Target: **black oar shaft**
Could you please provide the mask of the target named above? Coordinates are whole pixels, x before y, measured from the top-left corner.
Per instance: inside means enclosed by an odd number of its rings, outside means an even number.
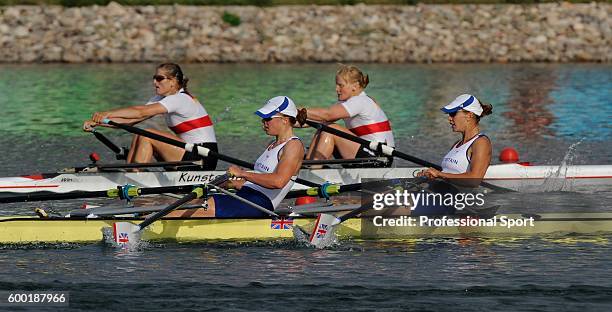
[[[187,195],[168,206],[162,210],[155,213],[146,218],[143,222],[139,224],[140,231],[141,230],[152,223],[160,219],[181,206],[194,199],[199,198],[205,195],[206,190],[202,187],[198,187],[194,189]],[[210,185],[218,186],[227,181],[229,177],[227,174],[225,174],[215,178],[214,180],[210,182]]]
[[[140,135],[171,145],[181,148],[185,149],[188,145],[186,143],[182,142],[154,133],[135,127],[124,124],[117,123],[111,120],[106,120],[108,124],[127,131],[136,134]],[[209,149],[207,154],[227,162],[247,168],[254,169],[254,164],[238,159],[222,154],[220,154],[210,150]],[[297,177],[296,182],[304,185],[314,187],[319,186],[319,184],[302,179]],[[195,150],[199,147],[194,147]]]
[[[109,194],[109,190],[103,191],[80,191],[65,193],[37,194],[27,194],[3,197],[0,197],[0,203],[31,202],[36,201],[59,200],[90,198],[115,198],[119,196],[113,196]],[[195,185],[183,185],[179,186],[169,186],[145,188],[137,188],[138,195],[145,195],[169,193],[183,193],[191,191]],[[112,190],[116,192],[118,190],[114,189]]]
[[[141,230],[147,226],[165,216],[174,210],[192,200],[201,197],[195,190],[194,191],[173,203],[162,210],[155,213],[146,218],[143,222],[139,224]]]
[[[332,134],[354,142],[367,146],[371,146],[372,142],[359,137],[328,126],[321,123],[316,122],[308,120],[305,122],[312,127]],[[430,167],[441,170],[440,166],[424,160],[415,157],[401,152],[391,148],[391,155],[387,156],[393,156],[404,159],[423,166]],[[374,150],[379,149],[382,143],[377,143],[378,148]]]
[[[96,138],[100,141],[110,149],[116,154],[118,154],[122,152],[121,148],[120,148],[101,133],[97,131],[96,132],[95,129],[92,132]]]
[[[107,191],[93,191],[91,192],[80,191],[76,192],[64,193],[40,194],[27,194],[11,196],[4,197],[0,197],[0,203],[30,202],[38,201],[55,200],[61,200],[82,198],[86,198],[107,197]]]

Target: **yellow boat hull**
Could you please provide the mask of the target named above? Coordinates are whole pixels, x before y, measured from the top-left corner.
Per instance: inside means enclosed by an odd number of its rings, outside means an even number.
[[[340,225],[337,232],[339,238],[380,239],[389,239],[422,236],[491,236],[508,235],[513,236],[546,234],[551,233],[585,233],[612,232],[612,213],[585,213],[581,214],[546,214],[540,219],[535,219],[532,225],[509,227],[498,221],[495,225],[490,224],[482,226],[420,226],[416,218],[413,226],[378,226],[372,218],[350,219]],[[164,219],[154,223],[148,227],[143,235],[143,239],[154,241],[173,241],[184,242],[222,240],[234,240],[239,241],[284,239],[293,237],[293,231],[289,229],[272,229],[270,219],[203,219]],[[43,219],[31,217],[0,217],[0,244],[8,244],[42,242],[47,243],[70,242],[98,242],[104,240],[104,229],[112,227],[114,223],[122,220],[114,220],[88,219],[84,220],[64,219]],[[292,225],[311,229],[315,219],[295,218]],[[508,219],[521,220],[528,224],[528,219],[519,215],[506,215]],[[141,220],[130,220],[137,224]]]

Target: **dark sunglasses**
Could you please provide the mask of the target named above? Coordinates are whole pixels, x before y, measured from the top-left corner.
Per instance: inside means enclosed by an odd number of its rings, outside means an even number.
[[[166,77],[162,75],[154,75],[153,78],[155,81],[160,82],[166,79],[171,79],[168,77]]]
[[[448,114],[449,116],[454,118],[458,112],[459,111],[454,111],[456,112],[452,112]]]
[[[276,115],[278,116],[274,116],[266,118],[262,118],[261,121],[262,123],[269,122],[273,119],[276,118],[281,118],[284,116],[280,116]]]

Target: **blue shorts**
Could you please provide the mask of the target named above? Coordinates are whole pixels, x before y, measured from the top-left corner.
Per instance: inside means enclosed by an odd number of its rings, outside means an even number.
[[[456,211],[455,206],[445,205],[439,202],[432,202],[427,205],[422,205],[419,202],[411,213],[412,216],[433,216],[450,215],[454,215]],[[446,194],[455,194],[459,192],[457,188],[446,182],[442,181],[432,181],[429,185],[428,189],[443,196]]]
[[[225,194],[214,194],[213,196],[215,203],[215,218],[256,218],[269,217],[269,215],[248,204],[230,196]],[[238,196],[261,206],[271,211],[274,210],[272,203],[267,196],[251,188],[244,186],[235,194]]]

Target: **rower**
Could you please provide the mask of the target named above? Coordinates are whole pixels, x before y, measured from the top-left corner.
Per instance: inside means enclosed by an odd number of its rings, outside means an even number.
[[[491,142],[489,138],[480,131],[479,122],[481,118],[492,113],[492,105],[480,102],[477,98],[469,94],[462,94],[440,110],[447,114],[453,132],[461,133],[461,139],[454,143],[450,150],[443,159],[441,165],[442,171],[433,168],[429,168],[418,173],[417,176],[422,176],[432,179],[443,179],[455,185],[470,187],[477,187],[482,181],[490,164],[492,152]],[[417,207],[412,214],[440,214],[433,211],[432,207]],[[442,209],[447,209],[447,213],[454,213],[454,207],[436,207]],[[427,211],[422,211],[418,208],[427,209]]]
[[[383,143],[391,147],[395,146],[394,138],[388,118],[376,101],[367,95],[364,90],[369,82],[369,77],[356,67],[348,65],[341,65],[336,74],[336,91],[338,99],[337,103],[328,108],[304,108],[300,109],[297,117],[299,125],[303,126],[307,119],[328,123],[333,123],[344,118],[346,128],[335,123],[328,126],[350,134],[355,135],[367,140]],[[372,151],[368,147],[323,131],[316,131],[305,159],[314,160],[330,159],[332,157],[340,159],[369,158],[383,156],[382,151]],[[393,158],[389,157],[389,161],[377,166],[390,166]]]
[[[206,217],[229,218],[249,218],[268,217],[266,213],[253,207],[248,202],[258,205],[270,211],[274,211],[292,187],[300,169],[304,153],[303,143],[293,134],[293,126],[296,121],[297,110],[294,103],[288,96],[277,96],[267,101],[256,113],[261,119],[264,132],[276,139],[269,144],[255,163],[254,171],[248,171],[236,166],[229,166],[228,175],[239,179],[231,182],[230,186],[238,189],[237,196],[249,202],[242,201],[234,196],[223,194],[215,194],[208,198],[208,209],[203,208],[172,212],[168,217]]]
[[[90,120],[86,120],[83,125],[83,130],[90,132],[97,126],[109,126],[101,122],[106,118],[119,123],[136,124],[157,115],[164,115],[166,123],[173,133],[148,128],[148,131],[170,138],[184,142],[202,146],[217,152],[217,144],[212,122],[206,110],[202,105],[187,89],[188,78],[185,77],[182,70],[178,64],[166,63],[158,66],[153,79],[156,95],[143,105],[138,105],[107,111],[95,112]],[[135,134],[127,158],[127,163],[150,163],[154,157],[160,161],[184,161],[201,160],[201,156],[194,152],[187,152],[183,149],[141,136]],[[202,169],[207,170],[212,170],[216,168],[217,159],[213,157],[206,157]]]

